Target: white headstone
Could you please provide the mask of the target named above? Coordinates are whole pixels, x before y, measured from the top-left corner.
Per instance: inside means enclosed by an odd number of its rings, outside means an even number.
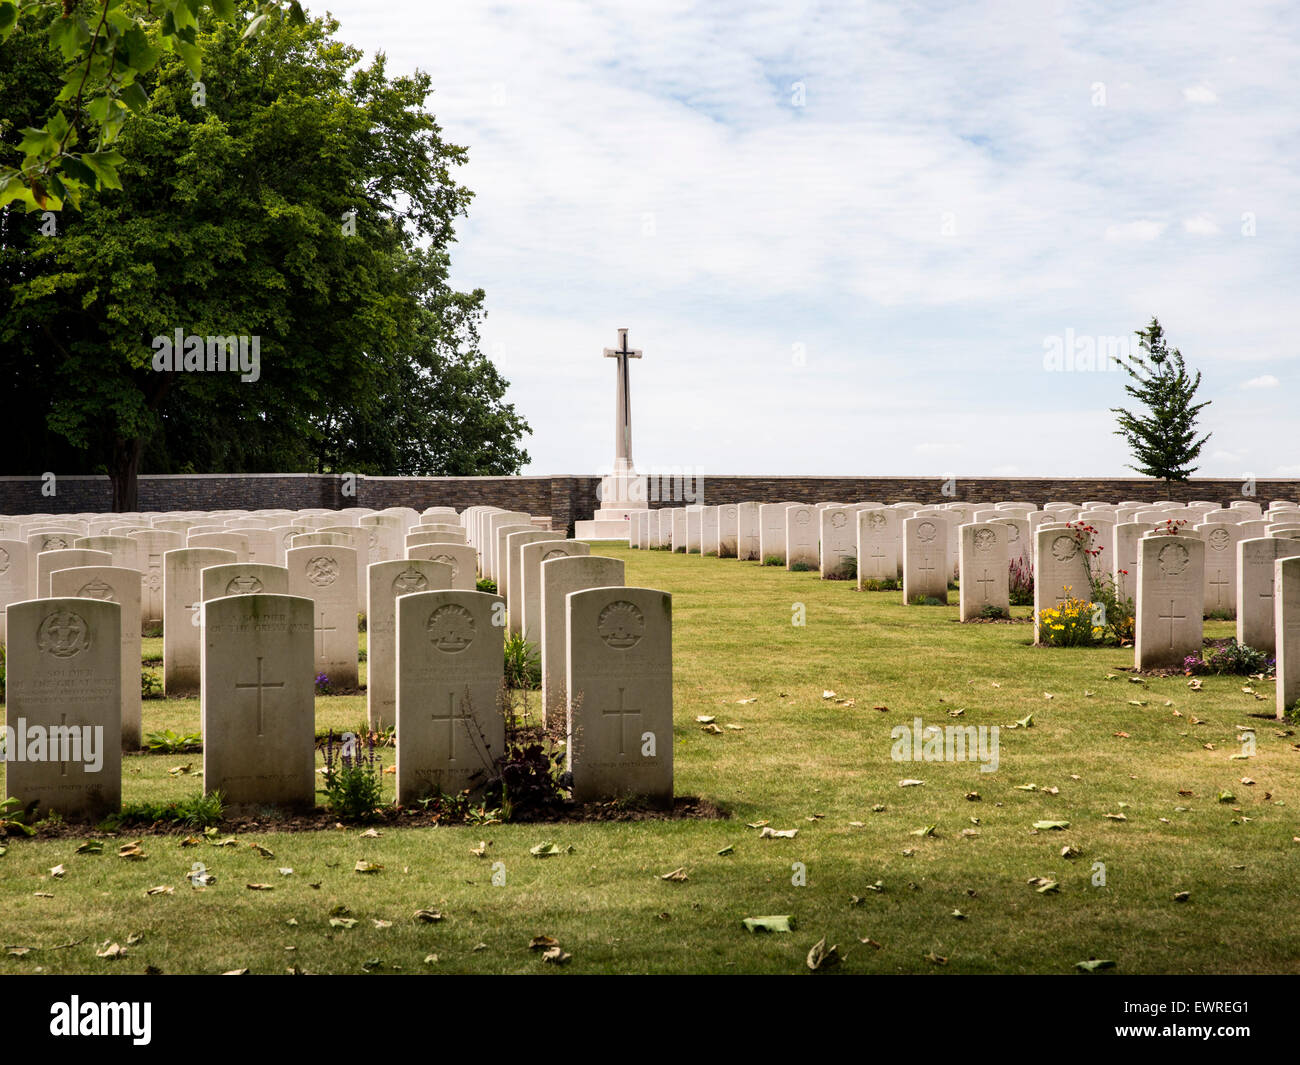
[[[137,750],[141,745],[142,735],[141,636],[140,613],[141,587],[139,571],[133,568],[106,566],[90,566],[53,571],[50,579],[53,598],[95,599],[118,604],[120,611],[120,704],[121,710],[120,741],[124,750]]]
[[[163,557],[164,599],[163,639],[164,643],[164,690],[169,697],[191,695],[199,692],[202,652],[201,629],[201,571],[207,567],[237,562],[236,552],[215,548],[185,548],[165,552]]]
[[[1281,721],[1300,699],[1300,556],[1277,560],[1275,564],[1275,636],[1277,652],[1276,657],[1276,717]]]
[[[672,596],[649,588],[603,587],[567,594],[567,691],[568,695],[567,766],[572,775],[574,800],[581,802],[637,796],[669,808],[673,801]]]
[[[867,581],[895,581],[899,575],[898,549],[899,539],[899,526],[902,516],[898,511],[883,507],[858,510],[857,515],[857,545],[858,589],[863,589]]]
[[[7,608],[8,626],[6,694],[6,792],[39,820],[53,810],[65,817],[98,819],[121,809],[121,608],[115,603],[99,599],[45,598],[12,604]]]
[[[571,592],[606,586],[622,586],[624,582],[624,563],[620,560],[599,556],[574,556],[549,560],[541,563],[541,661],[543,704],[543,723],[549,725],[566,713],[567,701],[566,676],[567,664],[566,596]]]
[[[1300,544],[1287,539],[1272,537],[1242,539],[1237,546],[1238,562],[1236,627],[1238,644],[1274,655],[1275,649],[1275,564],[1279,559],[1300,556]]]
[[[315,674],[325,673],[332,687],[352,690],[358,687],[358,592],[356,584],[356,558],[353,549],[342,547],[305,547],[290,549],[286,554],[290,595],[312,599],[315,604],[313,618],[314,630]]]
[[[476,591],[476,571],[478,555],[475,548],[466,544],[441,542],[417,545],[407,549],[407,558],[415,560],[427,560],[446,564],[452,568],[452,590]]]
[[[367,711],[370,728],[378,729],[396,724],[397,677],[396,672],[397,642],[396,603],[399,596],[452,589],[452,567],[444,563],[406,559],[371,564],[368,568],[367,629]]]
[[[948,579],[952,568],[948,553],[948,521],[939,517],[912,517],[903,522],[904,561],[903,568],[903,587],[904,603],[910,605],[916,597],[934,598],[946,604]]]
[[[857,544],[857,519],[860,512],[846,507],[826,507],[819,511],[820,573],[823,580],[848,574],[850,562],[856,566]]]
[[[501,703],[503,675],[504,603],[500,596],[474,591],[445,590],[402,595],[397,601],[397,794],[398,803],[409,806],[427,795],[453,795],[480,788],[492,775],[496,759],[504,753],[505,725]]]
[[[960,562],[959,604],[961,621],[967,621],[980,617],[985,608],[992,607],[1005,612],[1009,611],[1008,580],[1009,576],[1008,537],[1009,526],[1000,522],[963,524],[960,528],[959,558]]]
[[[307,598],[272,594],[248,594],[215,599],[203,604],[202,711],[204,794],[220,792],[228,806],[272,804],[306,808],[314,804],[315,735],[313,653],[313,602]]]
[[[1187,656],[1200,652],[1202,646],[1204,601],[1205,542],[1199,538],[1182,535],[1145,536],[1139,543],[1136,607],[1135,660],[1138,669],[1173,668],[1180,667]]]

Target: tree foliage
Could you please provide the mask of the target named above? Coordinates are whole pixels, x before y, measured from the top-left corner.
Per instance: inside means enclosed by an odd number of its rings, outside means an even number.
[[[23,0],[0,0],[0,41],[6,40],[22,25],[36,24],[61,62],[60,82],[53,109],[40,122],[21,127],[21,166],[0,168],[0,207],[16,201],[31,210],[59,211],[66,201],[77,207],[84,191],[121,187],[118,171],[123,159],[113,148],[130,113],[144,112],[150,100],[145,78],[167,54],[177,56],[196,80],[201,76],[203,53],[198,33],[201,16],[236,24],[246,18],[244,36],[259,34],[269,18],[283,10],[297,26],[306,22],[299,0],[265,0],[252,9],[233,0]],[[94,141],[94,150],[75,151],[76,146]]]
[[[1185,483],[1198,467],[1192,466],[1211,434],[1197,438],[1197,416],[1211,401],[1193,402],[1201,381],[1201,373],[1190,374],[1178,349],[1170,349],[1158,320],[1153,317],[1147,329],[1136,331],[1140,348],[1145,354],[1117,360],[1133,380],[1124,390],[1145,408],[1145,413],[1133,413],[1120,408],[1111,409],[1117,415],[1119,427],[1115,432],[1126,439],[1137,464],[1127,467],[1142,475],[1163,480],[1168,488],[1173,483]]]
[[[451,177],[467,152],[447,142],[425,105],[429,76],[389,77],[382,54],[364,66],[360,52],[335,39],[335,21],[275,19],[253,37],[218,19],[194,36],[205,62],[201,93],[183,56],[165,54],[140,82],[149,102],[119,133],[121,189],[106,188],[60,216],[0,211],[0,380],[16,413],[7,437],[21,442],[8,455],[21,472],[68,469],[109,472],[118,509],[133,509],[136,472],[311,471],[380,474],[509,474],[528,460],[518,443],[529,427],[503,398],[507,384],[478,349],[484,292],[458,292],[448,282],[455,220],[464,214],[472,194]],[[0,46],[0,113],[39,123],[64,77],[33,18]],[[255,335],[261,344],[258,379],[242,382],[238,373],[155,370],[153,339],[179,331],[202,338]]]

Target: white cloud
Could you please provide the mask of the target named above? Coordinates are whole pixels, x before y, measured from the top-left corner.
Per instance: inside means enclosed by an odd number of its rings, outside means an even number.
[[[1108,241],[1152,241],[1159,237],[1166,227],[1165,223],[1142,219],[1123,224],[1110,225],[1106,227],[1105,236]]]
[[[1269,389],[1278,387],[1280,383],[1279,379],[1275,376],[1271,374],[1266,374],[1249,379],[1241,384],[1241,389]]]
[[[1209,104],[1218,102],[1218,97],[1213,88],[1205,84],[1183,88],[1183,96],[1186,102],[1194,104]]]
[[[1209,215],[1201,214],[1183,220],[1183,228],[1186,233],[1193,235],[1213,235],[1220,233],[1219,226]]]

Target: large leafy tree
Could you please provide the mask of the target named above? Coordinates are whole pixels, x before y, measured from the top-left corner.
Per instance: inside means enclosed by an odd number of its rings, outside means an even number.
[[[1127,467],[1140,474],[1165,481],[1167,496],[1173,483],[1185,483],[1198,467],[1193,465],[1211,434],[1197,437],[1197,420],[1199,413],[1211,401],[1193,402],[1201,381],[1201,372],[1189,373],[1179,349],[1169,349],[1161,324],[1154,317],[1147,328],[1136,332],[1141,354],[1118,360],[1132,380],[1124,390],[1146,410],[1136,413],[1115,407],[1119,428],[1114,432],[1126,438],[1136,463]]]
[[[197,33],[205,64],[201,93],[183,59],[165,55],[142,81],[149,103],[121,130],[121,187],[82,198],[80,214],[63,211],[49,236],[50,217],[7,210],[0,217],[0,385],[9,387],[17,424],[7,425],[21,473],[72,467],[109,472],[117,509],[134,509],[136,473],[257,470],[477,474],[513,474],[528,459],[518,442],[529,427],[503,398],[507,385],[478,349],[484,292],[457,292],[448,282],[454,219],[464,214],[471,194],[451,177],[466,151],[447,142],[425,106],[429,77],[389,77],[382,56],[365,66],[358,51],[336,40],[337,22],[277,19],[252,38],[223,20]],[[158,371],[151,339],[177,331],[202,337],[259,336],[260,370],[256,381],[241,381],[239,373]],[[0,114],[24,108],[37,120],[60,83],[40,33],[25,24],[0,47],[0,70],[12,56],[22,75],[0,78]]]

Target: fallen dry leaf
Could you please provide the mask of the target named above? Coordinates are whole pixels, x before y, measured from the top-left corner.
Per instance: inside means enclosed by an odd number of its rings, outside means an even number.
[[[836,966],[840,961],[837,944],[826,948],[825,936],[809,950],[806,960],[806,964],[811,971],[818,971]]]

